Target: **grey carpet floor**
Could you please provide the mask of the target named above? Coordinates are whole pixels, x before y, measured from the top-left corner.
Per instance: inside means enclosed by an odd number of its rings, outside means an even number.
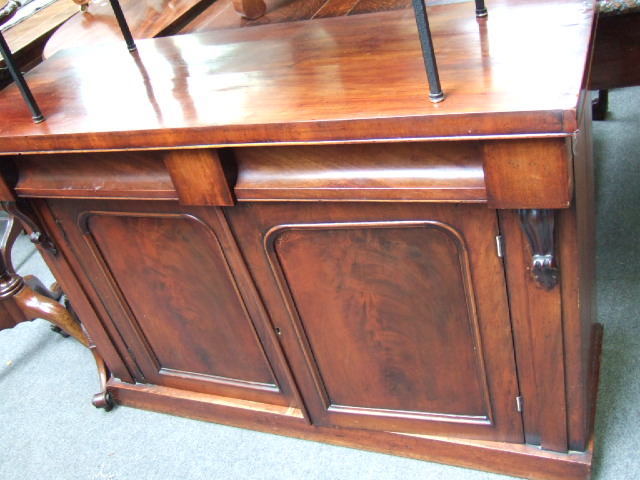
[[[91,354],[76,342],[53,333],[42,319],[0,332],[0,480],[128,479],[136,480],[242,479],[369,480],[453,479],[496,480],[508,477],[385,455],[326,445],[121,407],[109,413],[91,407],[91,396],[99,387]],[[640,327],[638,321],[640,303],[640,88],[612,90],[609,120],[594,125],[597,186],[598,254],[598,289],[599,321],[606,325],[597,422],[594,478],[598,480],[640,479],[640,401]],[[54,281],[24,237],[14,254],[14,262],[21,274],[36,274],[47,283]]]

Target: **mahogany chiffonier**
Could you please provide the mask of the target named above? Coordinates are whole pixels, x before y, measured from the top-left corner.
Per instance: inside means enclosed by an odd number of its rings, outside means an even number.
[[[577,0],[498,0],[489,4],[489,17],[476,19],[467,2],[431,7],[429,14],[445,101],[431,104],[413,12],[407,10],[224,30],[139,41],[132,54],[119,42],[61,51],[30,72],[26,77],[47,121],[34,125],[15,87],[0,92],[1,198],[32,220],[32,227],[56,248],[40,249],[110,372],[104,389],[117,403],[275,433],[531,478],[580,479],[589,478],[600,331],[594,320],[594,224],[589,101],[586,96],[594,6]]]

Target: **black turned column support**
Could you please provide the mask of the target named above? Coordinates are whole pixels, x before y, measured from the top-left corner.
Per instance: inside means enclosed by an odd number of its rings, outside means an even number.
[[[125,17],[119,2],[119,0],[109,0],[115,16],[120,28],[129,51],[135,51],[137,47],[136,46]],[[89,6],[90,0],[73,0],[73,2],[80,6],[81,12],[86,12]]]
[[[137,48],[134,42],[133,38],[118,0],[109,0],[120,28],[126,43],[129,51],[133,51]]]
[[[532,253],[532,272],[535,280],[547,290],[551,290],[557,285],[559,277],[559,271],[555,264],[554,253],[554,241],[555,211],[548,209],[519,209],[518,212],[522,229],[529,243]]]
[[[429,98],[431,102],[438,103],[445,99],[440,83],[435,56],[424,0],[412,0],[416,21],[420,38],[424,61],[429,84],[430,92]]]
[[[443,101],[445,97],[440,82],[433,44],[428,19],[425,2],[424,0],[412,0],[416,23],[420,39],[424,62],[429,84],[430,92],[429,98],[431,102],[436,103]],[[488,15],[484,0],[475,0],[475,7],[476,17],[484,17]]]
[[[0,32],[0,53],[4,59],[5,63],[10,74],[20,91],[31,113],[34,123],[40,123],[45,119],[38,106],[21,72],[14,59],[10,49],[3,36]],[[0,25],[2,25],[14,16],[17,11],[21,6],[21,3],[15,0],[9,0],[0,11]]]
[[[42,123],[45,119],[22,73],[15,62],[13,55],[1,32],[0,33],[0,53],[3,58],[11,76],[21,93],[32,115],[33,121],[36,123]],[[118,0],[109,0],[129,51],[135,51],[137,48],[129,28]],[[0,25],[11,19],[22,5],[18,0],[9,0],[0,11]],[[80,5],[82,10],[85,10],[89,0],[73,0]]]

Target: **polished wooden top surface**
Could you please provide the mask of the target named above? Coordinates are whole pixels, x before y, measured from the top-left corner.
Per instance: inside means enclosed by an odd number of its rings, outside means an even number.
[[[15,86],[0,92],[0,153],[19,152],[132,149],[251,144],[345,142],[355,141],[547,135],[571,135],[577,128],[577,105],[583,82],[594,8],[578,0],[503,0],[490,3],[490,14],[487,20],[476,20],[472,2],[431,7],[429,14],[446,101],[435,105],[430,103],[418,36],[412,12],[408,10],[210,32],[139,41],[137,53],[129,54],[122,42],[59,53],[26,75],[47,120],[35,126]]]

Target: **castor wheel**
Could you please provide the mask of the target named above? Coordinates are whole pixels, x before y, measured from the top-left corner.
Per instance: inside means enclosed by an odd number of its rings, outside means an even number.
[[[600,90],[598,98],[592,101],[592,119],[596,121],[601,121],[606,120],[609,102],[608,97],[608,90]]]
[[[107,391],[108,392],[101,392],[94,395],[92,400],[92,404],[97,408],[102,408],[107,412],[111,410],[115,406],[115,402],[113,397],[111,393]]]

